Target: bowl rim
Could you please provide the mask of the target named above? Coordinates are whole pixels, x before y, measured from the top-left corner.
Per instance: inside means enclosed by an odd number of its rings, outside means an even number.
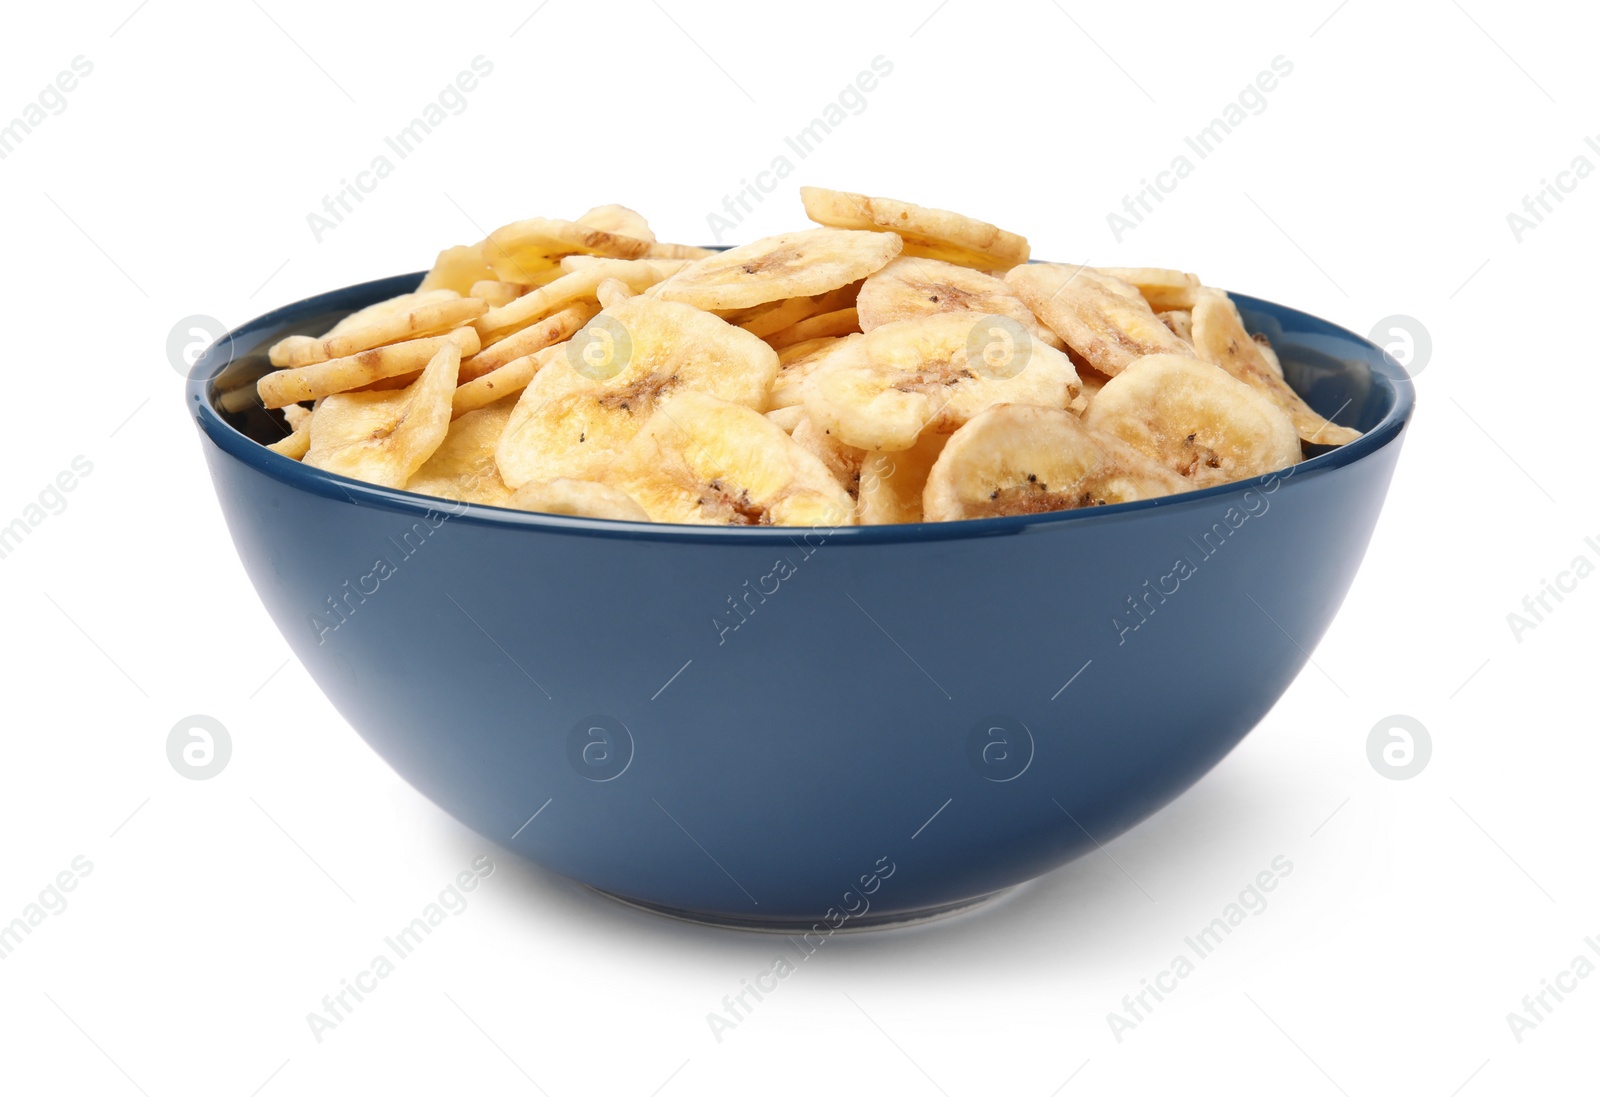
[[[1019,534],[1032,530],[1086,522],[1109,523],[1133,518],[1145,511],[1201,508],[1256,487],[1316,478],[1367,458],[1398,440],[1415,409],[1414,380],[1402,365],[1369,339],[1315,315],[1267,299],[1226,291],[1244,312],[1257,307],[1292,315],[1319,335],[1347,339],[1375,353],[1367,364],[1373,380],[1387,388],[1391,404],[1383,417],[1355,441],[1263,476],[1163,497],[1097,507],[957,521],[833,527],[767,526],[709,526],[586,518],[546,514],[452,500],[384,487],[313,467],[270,450],[226,421],[212,404],[209,391],[217,376],[236,360],[232,350],[236,340],[316,313],[350,308],[349,298],[380,293],[390,296],[412,290],[427,272],[419,271],[344,286],[280,306],[223,333],[195,361],[184,387],[201,435],[228,456],[285,485],[327,498],[423,518],[444,515],[456,522],[574,534],[678,542],[787,542],[825,530],[829,543],[921,542]]]

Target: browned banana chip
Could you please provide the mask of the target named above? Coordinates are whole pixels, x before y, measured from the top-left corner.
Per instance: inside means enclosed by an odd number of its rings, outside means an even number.
[[[514,405],[514,398],[502,400],[454,419],[442,443],[406,483],[406,490],[458,501],[497,506],[507,506],[512,493],[500,479],[494,455],[496,446]]]
[[[856,303],[863,332],[886,324],[941,312],[963,311],[983,315],[1006,315],[1024,324],[1037,339],[1060,350],[1065,343],[1052,331],[1041,323],[1003,280],[983,272],[937,260],[901,256],[865,280]]]
[[[468,327],[446,334],[394,344],[307,366],[266,374],[258,381],[258,391],[264,407],[275,408],[354,390],[378,381],[415,372],[428,364],[445,345],[455,346],[461,354],[475,354],[479,346],[476,334]]]
[[[854,283],[881,268],[900,252],[900,238],[887,233],[821,228],[774,235],[695,261],[651,290],[661,299],[686,303],[705,310],[728,310],[748,308],[772,301],[821,294]]]
[[[936,259],[984,270],[1009,267],[1029,259],[1029,245],[1024,237],[951,211],[929,208],[893,199],[803,186],[800,193],[807,215],[817,223],[837,228],[892,232],[904,239],[904,254]]]
[[[494,231],[481,246],[483,259],[499,278],[508,281],[536,281],[535,276],[557,270],[562,259],[571,255],[591,255],[622,259],[639,259],[651,255],[652,242],[605,231],[574,222],[541,218],[535,218],[509,224]]]
[[[305,464],[387,487],[402,488],[441,445],[450,427],[451,400],[460,359],[460,345],[449,341],[432,357],[419,380],[409,388],[398,392],[340,393],[321,401],[309,423],[310,439]]]
[[[1167,327],[1137,293],[1132,300],[1084,268],[1038,262],[1016,267],[1007,274],[1005,281],[1037,317],[1098,371],[1113,377],[1139,356],[1156,353],[1193,354],[1194,350]]]
[[[300,344],[288,350],[282,357],[284,365],[291,367],[305,366],[354,355],[366,350],[451,331],[485,314],[488,307],[483,300],[454,296],[449,299],[431,302],[399,312],[376,317],[365,323],[328,336],[309,344]]]
[[[1272,367],[1257,344],[1248,333],[1233,301],[1220,291],[1208,291],[1200,296],[1193,311],[1193,334],[1196,351],[1201,358],[1217,366],[1263,395],[1290,418],[1302,440],[1313,444],[1342,445],[1361,437],[1361,432],[1332,423],[1312,410]]]
[[[571,337],[599,311],[598,303],[587,300],[578,300],[503,339],[483,348],[462,363],[460,380],[463,384],[487,375],[518,359]]]
[[[1118,503],[1167,495],[1189,488],[1186,481],[1114,437],[1094,433],[1065,410],[1019,405],[1000,405],[979,414],[952,435],[929,474],[922,501],[926,520],[941,521],[1040,513]]]

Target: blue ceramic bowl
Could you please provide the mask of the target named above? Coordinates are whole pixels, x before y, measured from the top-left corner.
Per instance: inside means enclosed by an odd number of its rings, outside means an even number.
[[[1414,403],[1410,378],[1367,339],[1285,306],[1235,295],[1249,327],[1270,333],[1289,380],[1316,410],[1366,434],[1274,476],[1163,499],[1084,510],[963,522],[822,530],[688,527],[569,518],[458,504],[369,485],[292,462],[262,447],[286,428],[251,399],[269,344],[289,333],[318,333],[352,310],[415,287],[415,273],[342,289],[275,310],[223,337],[195,366],[186,389],[219,498],[244,568],[296,655],[351,725],[413,786],[477,832],[549,869],[641,906],[711,922],[817,933],[887,924],[959,908],[1055,868],[1122,833],[1187,789],[1242,740],[1300,672],[1348,591],[1379,513]]]

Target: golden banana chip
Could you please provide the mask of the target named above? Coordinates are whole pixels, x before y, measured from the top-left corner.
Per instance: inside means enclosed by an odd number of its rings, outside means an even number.
[[[472,284],[468,296],[475,297],[486,302],[490,309],[502,307],[534,288],[525,284],[506,282],[495,280],[482,280]]]
[[[642,214],[620,204],[607,204],[593,207],[575,220],[577,224],[609,233],[652,243],[656,242],[656,238]]]
[[[621,301],[636,295],[636,291],[624,282],[614,277],[607,277],[596,286],[596,298],[601,308],[608,308]]]
[[[345,393],[329,396],[320,403],[309,422],[309,446],[303,463],[383,486],[402,489],[444,441],[450,427],[451,401],[462,351],[457,343],[449,340],[437,351],[415,384],[397,392]]]
[[[1038,339],[1057,349],[1064,349],[1063,340],[1040,322],[1003,280],[977,270],[937,260],[901,256],[864,280],[857,304],[862,331],[870,331],[885,324],[940,312],[967,312],[982,315],[1006,315],[1023,324]]]
[[[1290,466],[1301,458],[1299,438],[1289,417],[1252,388],[1213,365],[1188,356],[1154,355],[1139,359],[1104,385],[1094,398],[1083,421],[1093,429],[1116,436],[1187,480],[1187,490],[1259,476]]]
[[[1063,408],[1078,395],[1079,381],[1067,355],[1034,339],[1025,327],[1006,317],[988,317],[962,313],[942,313],[880,326],[828,354],[803,383],[802,394],[809,417],[848,445],[871,451],[908,450],[925,430],[948,434],[990,405],[1011,402]]]
[[[1188,310],[1193,307],[1201,287],[1200,279],[1195,275],[1173,270],[1154,268],[1099,267],[1097,273],[1115,278],[1126,285],[1132,285],[1154,311]]]
[[[885,265],[900,252],[900,238],[884,233],[820,228],[770,236],[693,262],[652,290],[657,297],[709,310],[741,309],[787,298],[817,295],[859,281]]]
[[[793,428],[788,432],[793,440],[820,460],[852,500],[856,500],[859,492],[863,459],[867,456],[865,451],[845,445],[835,437],[820,428],[807,416],[802,415]]]
[[[862,463],[858,500],[858,523],[865,525],[895,524],[924,521],[923,496],[930,472],[951,436],[929,432],[920,437],[908,450],[867,454]]]
[[[456,418],[450,424],[444,439],[428,459],[407,481],[405,490],[459,501],[494,506],[508,506],[512,493],[500,478],[495,460],[495,448],[515,403],[514,398],[507,398]]]
[[[354,355],[367,350],[450,331],[485,314],[488,306],[481,299],[453,296],[448,299],[428,302],[403,310],[371,318],[366,322],[307,344],[299,344],[286,349],[277,361],[269,351],[269,361],[289,367],[300,367]],[[280,341],[273,349],[284,346]]]
[[[768,336],[766,341],[776,350],[820,338],[834,338],[860,332],[858,313],[854,307],[850,307],[810,317]]]
[[[928,475],[923,498],[923,516],[931,522],[1039,513],[1132,501],[1170,494],[1190,487],[1184,480],[1114,437],[1097,435],[1066,410],[1024,405],[1001,405],[985,410],[952,435]]]
[[[650,418],[659,400],[680,389],[695,389],[760,411],[779,367],[777,354],[759,339],[691,306],[637,296],[599,313],[537,371],[523,393],[496,454],[503,478],[515,488],[531,480],[574,479],[603,481],[606,468]]]
[[[1193,310],[1193,334],[1196,350],[1201,358],[1217,366],[1264,396],[1287,415],[1303,441],[1325,445],[1342,445],[1361,437],[1360,432],[1333,423],[1314,412],[1271,366],[1257,343],[1247,332],[1235,305],[1225,294],[1214,290],[1201,294]]]
[[[483,377],[522,357],[569,338],[600,310],[598,302],[580,300],[556,310],[543,318],[490,345],[463,361],[460,380],[464,383]]]
[[[640,259],[651,254],[653,242],[606,231],[574,222],[534,217],[498,228],[480,245],[483,259],[499,278],[508,281],[534,282],[538,277],[559,269],[560,260],[569,255],[592,255],[623,259]]]
[[[834,527],[851,523],[855,504],[822,462],[757,411],[686,388],[661,401],[647,425],[632,440],[608,480],[638,502],[653,521],[704,524],[811,526]]]
[[[493,273],[484,261],[478,246],[459,245],[441,250],[432,268],[419,284],[417,292],[422,293],[441,288],[450,289],[463,296],[472,295],[471,291],[475,283],[493,277]]]
[[[832,350],[860,336],[848,335],[841,338],[831,337],[812,339],[782,348],[778,353],[780,369],[769,394],[769,408],[776,409],[801,405],[803,401],[802,383]]]
[[[942,260],[983,270],[1009,267],[1029,259],[1029,245],[1025,237],[999,229],[994,225],[945,210],[928,208],[892,199],[804,186],[800,190],[807,217],[820,224],[845,229],[892,232],[904,240],[904,254]]]
[[[529,481],[512,494],[507,505],[514,509],[570,516],[644,522],[649,520],[649,515],[625,492],[603,483],[566,478],[559,478],[547,481]]]
[[[489,346],[512,335],[563,307],[595,296],[601,282],[615,279],[636,290],[642,289],[660,280],[659,269],[652,263],[608,260],[584,266],[529,292],[504,306],[490,310],[474,322],[474,327]]]
[[[1113,377],[1136,358],[1155,353],[1193,354],[1193,350],[1161,321],[1135,289],[1131,297],[1085,268],[1040,263],[1017,266],[1004,279],[1035,315],[1100,372]]]
[[[302,367],[281,370],[261,376],[257,388],[263,407],[275,408],[354,390],[381,380],[401,376],[422,369],[445,346],[454,346],[461,354],[472,354],[478,351],[478,339],[471,328],[462,328],[447,334],[408,341]]]

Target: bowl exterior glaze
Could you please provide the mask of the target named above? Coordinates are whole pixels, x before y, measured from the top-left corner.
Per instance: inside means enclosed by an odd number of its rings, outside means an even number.
[[[1413,403],[1409,379],[1371,343],[1310,315],[1236,295],[1251,328],[1271,333],[1291,381],[1320,410],[1368,431],[1361,440],[1273,477],[1158,501],[1058,514],[951,524],[830,530],[703,529],[566,519],[450,503],[357,483],[282,459],[244,436],[218,411],[222,376],[286,332],[307,331],[416,283],[411,274],[302,301],[238,329],[197,362],[188,391],[219,500],[246,573],[297,656],[349,723],[408,782],[478,833],[554,871],[636,902],[717,920],[774,927],[860,925],[944,907],[1025,881],[1109,841],[1186,790],[1241,740],[1297,676],[1346,595],[1378,516]]]

